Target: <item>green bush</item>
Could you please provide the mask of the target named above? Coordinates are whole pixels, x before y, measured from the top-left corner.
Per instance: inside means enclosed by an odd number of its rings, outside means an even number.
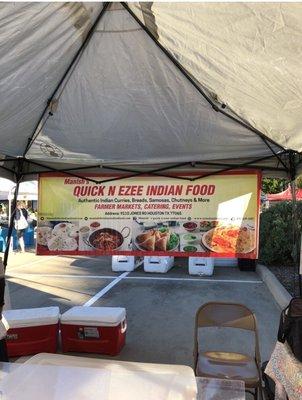
[[[268,265],[294,265],[294,255],[296,250],[299,253],[300,245],[301,226],[302,212],[302,202],[297,202],[296,222],[298,233],[295,251],[293,248],[293,230],[292,207],[292,202],[280,202],[277,204],[273,205],[268,209],[262,212],[260,219],[260,238],[259,249],[260,251],[259,260]]]

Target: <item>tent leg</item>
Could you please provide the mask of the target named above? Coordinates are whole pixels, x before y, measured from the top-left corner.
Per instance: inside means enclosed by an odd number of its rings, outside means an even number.
[[[294,180],[292,179],[290,183],[292,199],[292,220],[293,228],[292,232],[293,242],[293,249],[294,271],[294,275],[297,269],[299,280],[299,295],[302,296],[301,275],[300,276],[299,266],[298,245],[298,239],[297,218],[297,211],[296,190],[296,184]],[[294,277],[294,291],[296,291],[296,286],[295,281],[296,283],[295,274]]]
[[[301,234],[300,241],[300,255],[297,248],[297,259],[298,260],[299,257],[299,263],[297,260],[297,263],[299,267],[298,270],[298,274],[299,292],[299,296],[302,297],[302,236]],[[299,256],[298,255],[299,253]]]
[[[6,248],[5,250],[3,264],[3,272],[0,278],[0,303],[1,319],[2,317],[2,312],[4,304],[5,292],[5,272],[7,264],[10,246],[11,236],[12,236],[14,220],[17,202],[17,198],[19,189],[20,182],[22,178],[22,174],[17,174],[17,182],[16,186],[13,200],[12,205],[13,210],[10,217],[9,227],[8,231]],[[0,338],[0,361],[5,362],[9,362],[7,350],[6,339],[4,338]],[[19,164],[19,167],[22,167],[22,164]]]

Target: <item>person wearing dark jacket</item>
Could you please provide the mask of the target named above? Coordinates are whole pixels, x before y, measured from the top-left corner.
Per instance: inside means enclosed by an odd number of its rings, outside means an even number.
[[[28,220],[28,213],[25,207],[24,208],[24,203],[18,201],[16,210],[15,214],[14,223],[17,234],[18,239],[21,250],[21,252],[25,252],[24,236],[24,232],[28,226],[27,218]]]

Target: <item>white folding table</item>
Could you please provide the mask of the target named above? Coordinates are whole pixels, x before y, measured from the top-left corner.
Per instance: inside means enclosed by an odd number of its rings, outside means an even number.
[[[33,357],[3,377],[0,383],[0,389],[5,400],[31,400],[36,397],[45,400],[74,400],[78,399],[85,400],[138,400],[192,400],[196,400],[197,388],[195,377],[192,368],[187,366],[128,362],[50,354],[43,353]]]

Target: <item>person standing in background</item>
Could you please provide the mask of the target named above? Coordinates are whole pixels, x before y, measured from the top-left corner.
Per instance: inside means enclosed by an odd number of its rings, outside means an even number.
[[[28,226],[28,222],[27,221],[28,217],[28,213],[23,202],[18,201],[17,204],[14,221],[15,228],[17,232],[17,236],[21,250],[22,253],[26,252],[25,251],[24,235],[25,231]]]

